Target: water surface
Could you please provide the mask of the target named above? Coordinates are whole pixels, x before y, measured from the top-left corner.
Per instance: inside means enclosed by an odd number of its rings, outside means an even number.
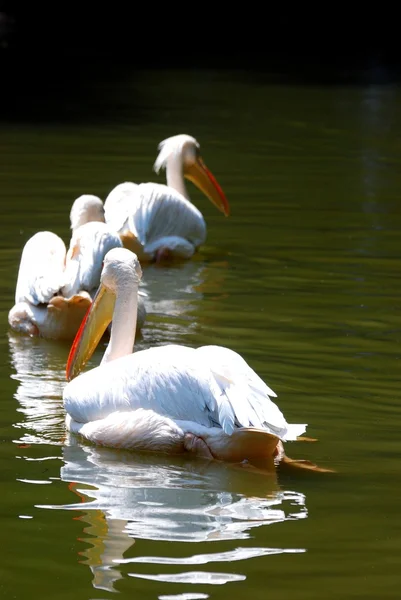
[[[39,598],[108,598],[118,591],[122,598],[244,598],[306,599],[317,598],[398,598],[401,581],[398,568],[401,533],[398,516],[400,493],[399,470],[401,412],[399,398],[400,285],[401,93],[397,86],[297,86],[270,84],[267,80],[228,72],[146,72],[120,83],[113,92],[115,106],[106,117],[66,124],[5,125],[0,129],[0,182],[3,232],[0,241],[1,384],[0,509],[3,536],[0,587],[3,598],[24,598],[33,593]],[[160,456],[145,456],[93,448],[66,434],[61,398],[68,347],[58,343],[24,338],[8,333],[7,314],[12,303],[20,253],[26,240],[38,230],[50,229],[69,241],[68,215],[72,200],[83,192],[105,196],[117,182],[160,180],[151,170],[159,140],[184,131],[198,138],[205,161],[219,179],[233,209],[227,220],[192,187],[191,196],[208,222],[208,241],[192,262],[170,268],[145,267],[143,284],[148,295],[149,319],[138,343],[140,347],[171,342],[193,345],[217,343],[236,349],[278,394],[279,405],[290,422],[308,422],[308,434],[320,440],[315,444],[290,444],[286,452],[337,469],[335,476],[263,475],[231,466]],[[100,361],[101,347],[90,364]]]

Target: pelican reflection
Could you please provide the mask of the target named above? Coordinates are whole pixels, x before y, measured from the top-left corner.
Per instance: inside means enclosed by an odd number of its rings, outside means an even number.
[[[79,553],[92,572],[92,586],[97,589],[116,591],[116,583],[126,575],[159,581],[187,584],[206,583],[211,585],[245,579],[244,575],[229,567],[232,562],[270,554],[304,552],[304,548],[244,546],[237,542],[251,538],[253,529],[308,517],[303,493],[280,489],[275,473],[261,473],[246,467],[169,456],[137,454],[84,445],[74,437],[65,434],[61,396],[65,380],[65,363],[67,351],[63,344],[10,334],[9,339],[11,359],[16,373],[11,376],[19,383],[15,395],[18,404],[18,419],[14,426],[22,431],[17,443],[40,444],[49,453],[54,446],[62,446],[60,477],[72,495],[71,502],[63,505],[50,504],[44,505],[36,504],[36,508],[70,511],[79,514],[84,533],[83,540],[88,546]],[[196,570],[196,565],[219,563],[219,573]],[[159,573],[152,575],[141,570],[144,564],[158,564]],[[179,573],[164,573],[167,564],[177,565]],[[223,553],[219,546],[211,542],[232,543]],[[28,455],[22,458],[34,466]],[[31,467],[27,467],[24,472],[28,477]]]
[[[307,516],[304,495],[299,492],[280,490],[275,473],[263,473],[243,467],[178,457],[139,454],[81,445],[71,435],[63,449],[64,464],[60,470],[61,479],[69,484],[69,488],[77,497],[74,503],[62,505],[50,505],[42,508],[80,511],[82,521],[88,524],[84,529],[89,547],[82,553],[93,574],[93,587],[111,591],[127,569],[123,566],[131,563],[176,564],[186,566],[216,562],[230,562],[263,555],[291,552],[304,552],[303,548],[236,547],[228,552],[214,552],[213,547],[207,554],[190,551],[185,559],[171,559],[171,546],[167,556],[143,556],[140,540],[183,543],[234,541],[249,539],[252,529],[291,520],[301,519]],[[141,573],[127,573],[135,577],[142,577]],[[223,575],[230,581],[230,572]],[[186,567],[187,576],[192,571]]]

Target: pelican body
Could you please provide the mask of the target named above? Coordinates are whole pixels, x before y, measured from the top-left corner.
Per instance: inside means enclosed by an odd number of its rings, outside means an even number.
[[[38,232],[26,242],[21,257],[15,293],[15,304],[8,314],[9,325],[15,331],[33,336],[39,336],[50,339],[73,340],[90,305],[100,281],[101,270],[104,257],[110,249],[122,246],[121,238],[104,221],[104,210],[102,201],[94,195],[83,195],[76,199],[70,213],[72,235],[68,251],[62,239],[54,233],[47,231]],[[145,319],[146,311],[143,303],[140,299],[138,326],[142,325]]]
[[[153,167],[158,173],[162,168],[166,169],[167,185],[152,183],[137,184],[130,182],[120,183],[108,194],[104,205],[106,222],[120,234],[124,246],[135,252],[141,262],[154,261],[160,262],[165,259],[189,259],[200,245],[206,241],[206,223],[200,211],[191,203],[184,179],[192,181],[213,203],[227,217],[230,211],[228,202],[220,186],[201,158],[199,142],[189,135],[181,134],[162,141],[159,146],[159,154]]]
[[[137,291],[141,276],[141,269],[137,256],[125,248],[117,248],[108,252],[105,258],[99,290],[71,348],[66,371],[68,382],[63,393],[67,429],[96,444],[119,448],[173,453],[190,452],[202,457],[233,462],[249,461],[255,464],[268,461],[282,452],[281,442],[296,440],[305,430],[305,424],[288,424],[279,408],[272,400],[276,395],[249,366],[241,356],[228,348],[217,346],[204,346],[196,349],[177,345],[165,345],[132,353],[135,338]],[[78,376],[83,366],[92,354],[111,318],[112,326],[110,341],[99,366]]]

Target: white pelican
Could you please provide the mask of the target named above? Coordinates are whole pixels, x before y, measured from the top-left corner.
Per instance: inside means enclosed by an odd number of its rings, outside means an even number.
[[[135,184],[131,182],[120,183],[110,192],[105,201],[105,220],[114,230],[118,231],[123,241],[124,246],[135,252],[141,262],[176,258],[189,259],[206,238],[206,225],[202,214],[190,201],[184,178],[193,182],[213,203],[224,215],[229,216],[229,204],[220,186],[201,158],[199,142],[189,135],[181,134],[166,139],[159,144],[159,154],[154,165],[155,172],[165,167],[166,173],[167,185],[152,183]]]
[[[72,205],[70,213],[70,220],[71,228],[73,232],[83,225],[89,222],[105,222],[104,209],[102,200],[96,196],[88,194],[84,194],[77,198]]]
[[[100,199],[94,196],[85,195],[78,198],[74,203],[70,213],[72,234],[68,253],[62,239],[54,233],[47,231],[38,232],[29,239],[25,245],[21,257],[15,295],[15,304],[8,314],[9,325],[15,331],[31,335],[54,339],[72,340],[76,334],[99,284],[103,258],[110,249],[123,246],[120,237],[101,221],[103,213],[103,205]],[[138,327],[142,327],[146,314],[143,299],[139,299],[139,310]]]
[[[235,462],[273,461],[273,456],[284,456],[281,441],[296,440],[305,430],[305,424],[288,424],[278,407],[270,398],[277,396],[258,376],[237,353],[224,347],[204,346],[197,349],[176,345],[166,345],[132,353],[135,338],[138,288],[142,273],[138,257],[126,248],[114,248],[106,254],[99,289],[74,341],[69,356],[66,372],[68,382],[63,392],[67,429],[96,444],[120,448],[177,453],[187,451],[203,457]],[[105,329],[112,319],[111,337],[100,366],[76,377],[95,349]]]

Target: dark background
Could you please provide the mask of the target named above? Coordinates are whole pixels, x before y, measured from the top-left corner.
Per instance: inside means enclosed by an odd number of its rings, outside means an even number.
[[[91,110],[106,106],[107,102],[99,103],[92,97],[98,81],[112,83],[135,75],[136,70],[158,68],[231,69],[280,77],[279,82],[322,84],[393,83],[400,80],[401,45],[399,40],[397,15],[386,12],[379,6],[361,13],[328,4],[309,9],[290,4],[272,5],[264,3],[220,4],[187,4],[180,6],[168,4],[113,2],[102,3],[67,2],[0,1],[0,70],[1,84],[0,107],[2,120],[39,119],[63,114],[62,108],[70,104],[71,95],[79,94]]]

